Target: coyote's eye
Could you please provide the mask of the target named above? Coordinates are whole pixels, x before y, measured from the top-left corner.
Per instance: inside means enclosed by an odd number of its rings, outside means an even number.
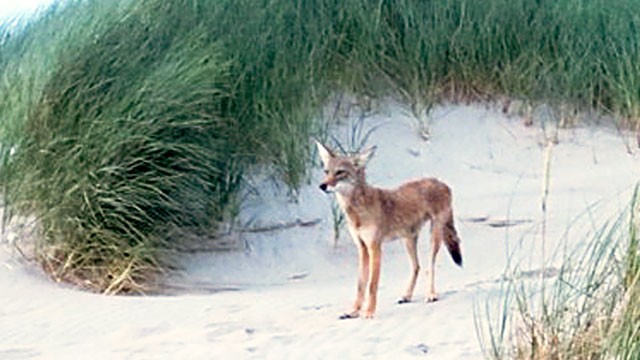
[[[346,175],[346,171],[344,170],[337,170],[335,176],[338,177],[342,177]]]
[[[326,169],[323,170],[325,175],[326,175],[330,172]]]

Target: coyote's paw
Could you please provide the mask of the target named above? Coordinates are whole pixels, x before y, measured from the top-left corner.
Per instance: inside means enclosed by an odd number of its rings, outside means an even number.
[[[349,313],[345,313],[339,316],[339,320],[354,319],[359,317],[359,312],[357,311],[356,311]]]
[[[438,300],[438,295],[435,293],[429,293],[431,294],[427,294],[425,301],[427,303],[429,303],[434,302]]]
[[[364,316],[365,319],[373,319],[374,317],[374,312],[372,311],[365,311]]]

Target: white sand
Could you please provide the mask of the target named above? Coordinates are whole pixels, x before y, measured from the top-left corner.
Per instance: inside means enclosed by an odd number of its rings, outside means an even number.
[[[542,214],[540,208],[544,134],[540,125],[525,128],[520,120],[480,106],[439,107],[435,110],[431,127],[432,138],[425,143],[414,129],[415,121],[400,107],[391,103],[365,122],[365,127],[379,126],[369,141],[379,147],[376,155],[370,163],[368,173],[369,183],[392,188],[409,178],[434,175],[452,186],[454,194],[454,210],[462,245],[465,268],[456,267],[444,249],[439,256],[435,282],[442,300],[424,305],[425,277],[421,274],[413,304],[396,305],[395,300],[401,295],[409,274],[409,265],[401,241],[384,246],[381,282],[376,319],[337,320],[338,315],[349,309],[355,295],[356,254],[346,231],[334,250],[332,243],[330,198],[316,188],[322,173],[316,171],[310,184],[301,189],[298,203],[289,203],[285,191],[277,191],[269,179],[256,180],[255,185],[261,197],[249,196],[240,218],[249,227],[261,227],[281,222],[322,220],[318,225],[267,232],[241,234],[248,250],[225,254],[207,253],[184,257],[185,275],[167,280],[181,289],[176,296],[140,297],[108,297],[76,291],[50,282],[40,271],[20,258],[4,238],[0,248],[0,359],[212,359],[225,358],[312,359],[351,358],[400,359],[424,356],[430,359],[478,359],[483,357],[474,326],[474,306],[497,298],[508,259],[523,270],[536,270],[542,267],[540,233]],[[624,144],[632,138],[610,129],[588,127],[559,131],[559,144],[553,148],[546,253],[549,266],[560,263],[564,249],[585,242],[585,235],[628,204],[635,183],[640,179],[640,153],[632,147],[631,155]],[[510,227],[491,227],[491,221],[522,220],[522,224]],[[428,250],[428,237],[425,231],[418,245],[424,263]],[[486,222],[468,222],[468,218],[488,217]],[[228,289],[217,293],[211,289]]]

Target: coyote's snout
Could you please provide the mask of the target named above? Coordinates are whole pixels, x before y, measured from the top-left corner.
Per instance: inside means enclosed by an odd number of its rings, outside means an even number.
[[[381,246],[384,241],[399,238],[404,239],[412,267],[407,289],[398,302],[403,303],[411,301],[419,270],[419,262],[416,248],[420,230],[427,221],[431,221],[431,256],[427,272],[428,282],[426,301],[437,301],[434,280],[434,265],[440,246],[444,242],[456,264],[462,265],[460,243],[453,221],[451,191],[447,185],[433,178],[427,178],[408,182],[393,190],[380,189],[366,184],[365,167],[375,150],[375,146],[353,156],[339,156],[317,141],[318,151],[323,164],[326,176],[320,186],[321,191],[335,193],[338,203],[346,216],[348,228],[352,238],[358,249],[359,259],[359,272],[356,298],[352,311],[341,316],[341,318],[354,318],[359,316],[362,309],[366,318],[373,317],[376,307],[377,290],[380,274]],[[363,309],[366,291],[367,301]]]

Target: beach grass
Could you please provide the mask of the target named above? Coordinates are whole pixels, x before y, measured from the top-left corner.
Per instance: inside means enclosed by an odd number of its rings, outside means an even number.
[[[636,359],[639,351],[640,331],[638,324],[640,313],[638,298],[640,271],[638,265],[638,192],[636,187],[630,206],[618,216],[602,225],[589,241],[579,245],[579,249],[567,252],[560,268],[554,276],[539,280],[521,276],[515,268],[500,292],[497,302],[476,310],[476,321],[479,338],[489,359]]]
[[[57,1],[34,17],[0,25],[0,181],[5,208],[5,223],[21,215],[36,217],[39,231],[37,257],[54,279],[70,281],[92,290],[113,293],[146,291],[149,283],[165,269],[181,233],[211,234],[238,210],[237,194],[249,169],[263,165],[291,189],[292,196],[304,181],[311,162],[312,136],[319,136],[327,127],[320,110],[331,94],[343,92],[370,97],[396,97],[410,105],[417,117],[442,100],[467,101],[505,97],[558,106],[567,104],[611,114],[611,119],[637,124],[640,113],[640,74],[637,62],[640,3],[633,1],[507,1],[475,2],[459,0],[409,1],[321,0],[299,1],[271,0],[170,1],[148,0]]]

